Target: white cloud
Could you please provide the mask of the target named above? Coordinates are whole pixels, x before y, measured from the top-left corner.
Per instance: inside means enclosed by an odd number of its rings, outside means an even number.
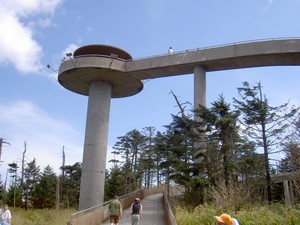
[[[0,137],[1,137],[12,146],[6,145],[3,148],[1,160],[5,162],[0,166],[0,171],[3,177],[6,170],[7,163],[17,162],[20,163],[24,149],[24,142],[26,141],[27,145],[26,158],[27,162],[31,161],[35,158],[38,165],[43,169],[45,166],[50,165],[57,173],[62,162],[62,150],[63,146],[66,146],[66,164],[73,164],[82,160],[82,136],[67,123],[58,119],[53,118],[40,108],[32,103],[27,101],[19,101],[14,103],[4,104],[0,104],[1,117],[0,118],[0,127],[5,128],[1,130]]]
[[[44,70],[39,73],[42,74],[42,75],[51,79],[56,83],[58,82],[58,69],[60,65],[60,61],[61,62],[66,59],[67,59],[66,53],[71,53],[73,54],[76,49],[80,47],[79,46],[75,44],[69,44],[63,51],[58,54],[57,53],[54,57],[53,55],[53,64],[48,64],[49,68],[49,70]],[[59,87],[63,88],[62,86]]]
[[[268,3],[266,9],[268,10],[271,6],[272,5],[274,0],[268,0]]]
[[[45,22],[41,23],[35,23],[33,17],[37,15],[51,15],[55,9],[63,0],[46,0],[48,1],[40,0],[0,0],[0,22],[0,64],[12,65],[19,71],[25,73],[39,73],[43,67],[40,60],[42,56],[42,48],[38,42],[34,39],[33,35],[35,27],[33,24],[38,24],[41,26],[45,26],[50,24],[49,19],[39,20]]]
[[[1,159],[2,161],[0,168],[0,172],[2,181],[5,179],[7,166],[8,163],[16,162],[21,169],[22,155],[24,151],[26,141],[26,148],[25,159],[27,163],[35,159],[37,164],[42,171],[45,166],[50,165],[56,173],[60,173],[59,169],[62,164],[62,151],[64,147],[65,157],[66,155],[66,165],[73,165],[74,163],[82,161],[83,147],[83,138],[82,134],[73,129],[70,125],[63,121],[52,117],[36,105],[31,102],[25,101],[19,101],[6,104],[0,103],[0,109],[1,113],[0,122],[0,127],[5,128],[5,129],[0,130],[0,137],[10,144],[3,144]],[[112,168],[112,163],[108,163],[109,160],[113,158],[112,152],[113,150],[111,146],[108,146],[107,159],[107,168]]]
[[[17,17],[25,17],[32,16],[32,14],[52,14],[57,6],[64,0],[46,0],[48,1],[40,0],[0,0],[0,4],[2,5],[2,9],[3,8],[10,12],[7,13],[15,15]]]
[[[79,46],[75,44],[70,44],[63,50],[62,55],[62,57],[65,57],[66,55],[66,53],[72,53],[73,54],[76,49],[80,47]]]
[[[22,27],[20,23],[17,19],[8,14],[5,14],[0,11],[0,19],[1,23],[0,36],[0,46],[1,50],[0,57],[0,63],[9,63],[13,64],[16,68],[18,70],[25,73],[32,72],[38,72],[41,66],[39,59],[41,52],[41,48],[36,41],[33,40],[31,30],[25,27]]]

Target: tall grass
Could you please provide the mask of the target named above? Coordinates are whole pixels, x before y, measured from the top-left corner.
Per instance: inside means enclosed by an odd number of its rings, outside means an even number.
[[[212,225],[216,222],[213,216],[219,215],[223,213],[227,213],[231,215],[237,219],[241,225],[300,225],[300,211],[296,208],[285,207],[285,206],[278,204],[267,206],[252,206],[247,209],[243,209],[235,213],[230,211],[222,211],[214,206],[210,205],[203,205],[199,206],[194,209],[190,210],[180,206],[175,206],[174,212],[178,225]]]
[[[32,210],[26,211],[23,209],[10,207],[10,210],[12,214],[12,224],[17,225],[66,225],[70,215],[75,212],[76,212],[75,209],[68,210],[68,209],[61,210],[49,209]]]
[[[214,225],[215,221],[214,216],[224,213],[230,214],[240,222],[240,225],[300,225],[300,211],[296,207],[292,208],[279,204],[275,204],[267,206],[249,206],[239,211],[235,212],[229,210],[225,211],[213,205],[204,204],[192,209],[177,205],[173,208],[175,216],[178,225]],[[67,225],[68,220],[70,215],[77,211],[73,209],[69,210],[50,210],[46,209],[25,211],[24,209],[16,208],[10,208],[12,215],[12,224],[17,225]]]
[[[214,225],[216,221],[213,217],[225,213],[229,214],[238,220],[241,225],[300,225],[300,208],[298,204],[293,207],[287,207],[283,204],[277,203],[269,204],[266,202],[259,200],[258,196],[255,192],[257,183],[251,185],[240,185],[237,187],[227,188],[221,185],[210,189],[210,199],[209,204],[198,205],[197,207],[190,207],[193,200],[191,199],[185,199],[184,195],[173,203],[173,210],[178,225]]]

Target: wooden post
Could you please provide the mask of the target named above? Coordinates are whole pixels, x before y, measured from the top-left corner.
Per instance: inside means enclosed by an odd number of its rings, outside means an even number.
[[[290,189],[289,187],[290,193],[291,205],[294,205],[294,200],[295,196],[294,195],[293,180],[291,180],[289,181],[289,185]]]
[[[59,192],[60,182],[59,178],[57,178],[56,191],[56,202],[55,207],[57,211],[59,208]]]
[[[291,206],[290,192],[289,187],[288,180],[284,180],[283,183],[284,191],[285,205],[289,207]]]

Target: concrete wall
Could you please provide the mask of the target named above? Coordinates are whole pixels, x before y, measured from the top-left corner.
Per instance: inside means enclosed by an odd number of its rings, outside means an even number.
[[[164,210],[165,212],[167,223],[169,225],[177,225],[176,220],[170,205],[168,199],[166,192],[164,192],[163,199]]]

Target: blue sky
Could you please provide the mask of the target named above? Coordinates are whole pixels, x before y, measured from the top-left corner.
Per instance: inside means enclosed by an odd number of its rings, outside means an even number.
[[[91,44],[102,44],[116,46],[130,53],[134,59],[144,57],[165,54],[170,46],[176,51],[261,39],[295,37],[300,37],[300,0],[253,0],[249,1],[233,0],[142,0],[114,1],[84,0],[0,0],[0,137],[12,145],[3,144],[0,172],[4,181],[7,163],[17,162],[20,166],[26,140],[26,162],[35,159],[42,169],[49,164],[57,173],[62,162],[62,148],[65,147],[66,164],[70,165],[82,160],[87,104],[87,97],[66,90],[57,81],[57,74],[46,67],[49,63],[53,70],[58,70],[62,58],[66,52],[72,52],[78,47]],[[177,114],[176,102],[170,93],[171,89],[182,102],[193,102],[193,74],[181,76],[149,80],[145,81],[144,90],[138,94],[127,98],[113,99],[111,104],[108,153],[119,137],[136,128],[140,130],[147,126],[154,126],[156,130],[163,131],[162,126],[171,123],[171,113]],[[217,99],[221,92],[230,103],[233,97],[237,97],[237,87],[241,87],[244,80],[254,84],[261,81],[271,105],[276,106],[288,101],[298,106],[300,101],[299,83],[300,79],[300,67],[273,67],[244,69],[207,73],[207,104]]]

